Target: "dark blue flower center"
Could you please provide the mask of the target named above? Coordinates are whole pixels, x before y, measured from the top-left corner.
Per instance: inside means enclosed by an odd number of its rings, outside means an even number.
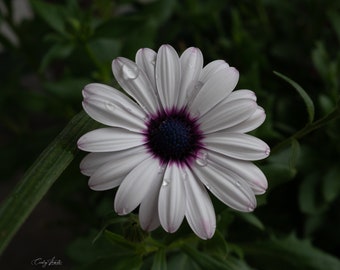
[[[175,109],[167,113],[164,112],[158,113],[156,117],[152,117],[147,124],[148,127],[146,132],[147,144],[153,155],[161,159],[161,161],[166,163],[170,161],[179,162],[188,162],[190,158],[193,158],[201,147],[202,134],[199,129],[198,124],[185,110],[176,111]]]

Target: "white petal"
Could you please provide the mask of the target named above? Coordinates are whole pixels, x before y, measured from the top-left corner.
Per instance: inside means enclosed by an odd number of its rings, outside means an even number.
[[[156,82],[159,95],[161,101],[164,109],[171,109],[176,105],[179,93],[179,89],[181,77],[181,69],[178,55],[174,48],[169,45],[162,45],[159,49],[157,54],[156,67]]]
[[[151,185],[157,184],[161,180],[162,174],[159,173],[159,162],[152,157],[148,157],[130,172],[123,181],[119,187],[115,197],[114,207],[116,212],[120,215],[124,215],[129,213],[135,209],[142,201],[148,195]]]
[[[199,181],[197,181],[189,170],[187,170],[187,176],[184,182],[185,186],[187,204],[186,205],[186,211],[185,215],[189,225],[195,233],[198,236],[203,239],[210,239],[214,234],[216,226],[216,219],[214,209],[210,198],[203,184]]]
[[[143,122],[145,114],[138,105],[125,95],[113,88],[102,84],[93,83],[85,86],[83,93],[84,98],[83,105],[84,110],[94,119],[99,122],[106,125],[124,128],[134,131],[139,131],[146,127]]]
[[[242,89],[234,91],[228,96],[228,102],[239,99],[251,99],[255,101],[257,100],[257,98],[254,92],[250,90],[245,89]]]
[[[180,89],[177,104],[178,107],[183,107],[187,101],[187,100],[191,95],[203,67],[203,56],[201,52],[198,48],[191,47],[191,48],[186,49],[183,53],[180,58],[181,69],[182,73]]]
[[[228,157],[212,151],[209,151],[209,160],[219,166],[223,167],[232,171],[247,182],[255,194],[262,194],[267,190],[268,185],[266,177],[260,169],[251,162],[247,161],[239,160]]]
[[[200,127],[204,134],[206,134],[232,127],[246,120],[253,114],[257,107],[257,105],[255,101],[251,99],[238,99],[229,101],[229,99],[227,98],[218,104],[207,113],[199,119]]]
[[[158,103],[156,94],[156,90],[153,86],[144,72],[139,66],[132,61],[126,58],[120,57],[113,60],[112,65],[112,70],[115,77],[117,81],[124,90],[131,96],[135,99],[137,103],[141,106],[143,110],[149,113],[156,113],[158,108]]]
[[[262,124],[265,120],[266,116],[265,112],[262,108],[258,106],[254,113],[247,119],[244,121],[234,126],[228,128],[227,131],[229,132],[233,132],[246,133],[251,131],[257,128],[262,125]]]
[[[256,199],[254,193],[250,188],[248,184],[241,178],[237,175],[231,171],[225,168],[214,166],[215,164],[210,161],[207,165],[203,166],[196,164],[191,168],[197,178],[220,200],[227,205],[232,208],[239,211],[248,212],[253,211],[256,206]]]
[[[110,161],[115,159],[115,157],[114,152],[108,152],[104,153],[90,153],[85,156],[82,160],[80,164],[80,167],[81,173],[87,176],[91,176],[99,167]]]
[[[228,96],[235,87],[238,81],[239,75],[238,71],[235,68],[229,67],[220,70],[212,75],[202,87],[192,102],[190,106],[190,111],[202,116],[211,109],[222,100]]]
[[[129,172],[133,169],[147,157],[146,150],[142,147],[134,148],[122,151],[116,152],[111,153],[112,157],[110,161],[99,167],[89,179],[89,187],[94,190],[98,191],[111,189],[119,185]],[[104,152],[100,154],[105,154]]]
[[[78,148],[84,151],[93,152],[105,152],[118,151],[127,149],[144,144],[144,138],[142,134],[132,132],[124,129],[111,127],[109,128],[102,128],[91,131],[82,136],[78,141]]]
[[[156,89],[155,70],[155,68],[157,53],[151,49],[147,48],[142,48],[137,51],[135,60],[137,65],[142,69],[155,89]]]
[[[145,196],[140,205],[139,210],[139,218],[140,224],[143,229],[147,231],[151,231],[159,227],[160,223],[158,212],[158,204],[159,194],[162,182],[163,173],[160,173],[160,176],[159,181],[157,181],[150,186],[150,189],[147,196]]]
[[[185,199],[184,180],[184,176],[183,170],[176,165],[168,165],[164,175],[163,181],[159,196],[158,207],[160,222],[162,226],[166,231],[171,233],[176,231],[182,223],[184,217],[186,204]]]
[[[227,63],[223,60],[216,60],[207,64],[203,69],[199,77],[199,81],[200,81],[203,83],[207,82],[207,81],[212,75],[221,70],[229,67],[228,63]]]
[[[245,160],[258,160],[266,158],[269,154],[270,148],[266,143],[259,139],[250,135],[239,133],[231,133],[223,131],[221,132],[212,133],[203,139],[204,144],[205,144],[207,149],[212,150],[227,156],[238,159]]]

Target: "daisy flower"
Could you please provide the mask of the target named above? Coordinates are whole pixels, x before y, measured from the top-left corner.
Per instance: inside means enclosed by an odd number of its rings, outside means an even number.
[[[203,239],[212,238],[216,228],[216,218],[210,195],[214,195],[225,204],[234,209],[245,212],[253,211],[256,206],[255,195],[264,193],[267,187],[266,176],[251,161],[265,159],[269,154],[270,150],[267,144],[261,140],[246,133],[260,126],[265,118],[264,110],[257,105],[255,93],[249,90],[241,90],[233,91],[239,79],[239,72],[222,60],[216,60],[203,67],[203,57],[199,48],[188,48],[179,56],[171,45],[162,45],[157,52],[147,48],[141,49],[137,52],[135,62],[122,57],[113,60],[112,67],[113,73],[118,83],[129,96],[116,89],[106,85],[95,83],[86,85],[83,91],[83,107],[90,117],[107,126],[87,133],[78,140],[79,149],[90,152],[82,161],[80,165],[82,174],[89,176],[89,185],[91,189],[98,191],[119,187],[115,195],[114,208],[119,215],[125,215],[139,207],[139,218],[141,227],[145,230],[152,231],[161,225],[166,231],[172,233],[177,230],[185,218],[196,235]]]

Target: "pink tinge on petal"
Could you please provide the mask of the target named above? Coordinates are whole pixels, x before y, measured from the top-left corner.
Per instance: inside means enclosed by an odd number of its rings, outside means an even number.
[[[218,132],[209,134],[203,141],[207,149],[212,150],[227,156],[238,159],[243,160],[260,160],[269,156],[270,150],[269,146],[263,141],[253,136],[245,134],[237,133],[231,133],[227,131]]]
[[[265,120],[266,116],[265,111],[259,106],[258,106],[254,113],[247,119],[240,123],[239,123],[236,125],[228,128],[227,131],[229,132],[246,133],[251,131],[257,128],[261,125],[262,125]]]
[[[215,164],[213,166],[219,166],[222,168],[228,169],[232,171],[247,182],[252,190],[253,190],[255,194],[262,194],[267,190],[268,184],[266,177],[260,169],[250,161],[246,161],[235,159],[229,157],[213,151],[209,151],[208,156],[209,154],[209,161]]]
[[[256,205],[256,199],[254,193],[246,182],[236,174],[230,170],[220,167],[215,166],[208,158],[208,164],[204,166],[201,166],[197,163],[192,169],[195,175],[208,189],[211,192],[220,200],[227,205],[232,208],[239,211],[247,212],[251,211],[250,208],[254,209]]]
[[[143,48],[139,50],[138,50],[136,54],[135,61],[138,66],[144,71],[149,80],[152,84],[155,90],[156,88],[155,69],[156,60],[157,54],[156,52],[148,48]]]
[[[195,233],[198,236],[203,239],[210,239],[214,234],[216,227],[216,221],[214,209],[211,201],[207,191],[203,184],[195,178],[191,171],[187,169],[186,174],[185,187],[187,200],[186,209],[186,218],[189,225]]]
[[[164,176],[162,185],[160,190],[158,203],[158,207],[160,222],[163,228],[168,232],[172,233],[176,231],[179,227],[184,219],[185,209],[185,198],[184,181],[183,177],[182,169],[175,164],[167,166]]]

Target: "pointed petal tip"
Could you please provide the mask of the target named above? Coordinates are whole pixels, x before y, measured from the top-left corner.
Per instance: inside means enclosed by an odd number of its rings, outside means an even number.
[[[77,142],[77,145],[78,149],[85,151],[84,150],[84,141],[83,136],[79,138]]]
[[[245,212],[253,212],[255,209],[257,205],[256,200],[254,202],[250,202],[247,207],[244,211]]]
[[[121,216],[129,214],[132,210],[130,211],[127,209],[123,207],[119,207],[115,205],[114,208],[116,213]]]

